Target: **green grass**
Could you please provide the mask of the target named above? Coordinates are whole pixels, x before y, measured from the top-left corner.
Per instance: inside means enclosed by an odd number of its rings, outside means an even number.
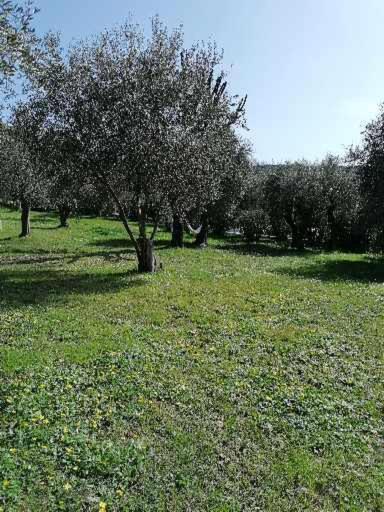
[[[72,220],[70,229],[56,229],[57,219],[52,215],[34,213],[30,239],[18,240],[19,213],[1,209],[0,254],[0,341],[1,345],[0,418],[0,507],[5,511],[102,511],[105,502],[107,511],[357,511],[384,511],[383,391],[384,261],[364,255],[346,254],[296,253],[263,243],[251,249],[236,241],[212,240],[208,250],[167,248],[168,233],[160,232],[157,250],[165,269],[154,275],[137,275],[134,255],[119,222],[100,219]]]

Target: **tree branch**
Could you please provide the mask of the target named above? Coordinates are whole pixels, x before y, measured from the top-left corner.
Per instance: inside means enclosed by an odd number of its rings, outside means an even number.
[[[129,237],[133,244],[137,254],[139,255],[140,251],[139,246],[129,225],[126,213],[123,206],[116,193],[104,175],[98,175],[99,180],[107,189],[113,198],[119,210],[120,217],[127,232]]]

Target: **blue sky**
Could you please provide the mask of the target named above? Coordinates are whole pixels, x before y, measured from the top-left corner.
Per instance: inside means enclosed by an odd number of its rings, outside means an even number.
[[[343,154],[345,146],[358,142],[363,125],[376,114],[378,104],[384,101],[384,31],[384,0],[236,0],[63,0],[35,0],[41,10],[35,24],[38,32],[44,32],[50,29],[61,32],[64,42],[100,31],[119,23],[132,14],[133,20],[148,27],[148,19],[157,13],[170,28],[183,24],[187,44],[203,39],[214,39],[224,50],[226,70],[230,72],[231,91],[242,95],[248,92],[249,98],[247,114],[249,131],[246,135],[252,142],[257,159],[263,161],[279,161],[304,157],[311,159],[321,158],[328,152]]]

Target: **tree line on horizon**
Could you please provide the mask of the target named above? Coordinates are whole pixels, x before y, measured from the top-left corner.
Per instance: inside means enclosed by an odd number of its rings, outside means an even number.
[[[148,37],[138,25],[127,24],[63,48],[59,36],[51,34],[39,39],[29,27],[34,14],[31,1],[23,8],[10,0],[0,0],[0,21],[13,37],[1,37],[0,88],[20,71],[26,76],[24,95],[10,106],[0,125],[0,201],[18,201],[21,207],[22,237],[30,234],[29,216],[31,208],[58,209],[61,227],[68,227],[68,217],[76,212],[108,213],[116,211],[136,252],[139,271],[153,273],[159,266],[153,244],[159,224],[171,222],[173,246],[182,247],[185,228],[196,234],[196,246],[206,246],[209,230],[222,235],[227,229],[239,228],[249,243],[267,236],[301,251],[307,246],[327,249],[382,250],[384,246],[384,109],[365,129],[361,145],[350,149],[346,158],[327,156],[320,162],[297,161],[276,165],[260,165],[253,160],[251,144],[240,134],[246,127],[245,110],[247,98],[231,93],[227,76],[223,69],[223,55],[213,43],[201,43],[186,47],[181,29],[171,31],[155,17]],[[138,221],[139,235],[132,230],[131,219]]]

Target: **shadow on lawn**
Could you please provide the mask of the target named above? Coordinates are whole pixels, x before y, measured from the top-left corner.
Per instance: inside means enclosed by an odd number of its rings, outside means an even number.
[[[53,226],[33,226],[33,230],[56,230],[61,229],[61,226],[59,225],[55,225]]]
[[[75,295],[106,294],[144,285],[146,281],[140,277],[135,270],[116,273],[77,273],[49,270],[40,270],[36,271],[2,270],[0,274],[0,309],[11,309],[27,305],[45,305],[63,301],[67,295]]]
[[[31,217],[30,222],[32,226],[35,224],[41,224],[54,223],[58,222],[58,215],[54,213],[42,212],[35,212],[35,214]]]
[[[236,252],[242,255],[267,256],[274,256],[278,257],[285,256],[307,257],[314,256],[312,255],[318,251],[308,250],[299,251],[295,249],[292,249],[272,243],[262,243],[264,242],[247,244],[246,242],[238,241],[238,237],[237,239],[229,239],[228,242],[218,246],[219,249]]]
[[[113,249],[120,249],[124,250],[129,249],[133,249],[133,245],[131,241],[127,238],[111,238],[109,239],[102,239],[94,241],[87,243],[88,246],[101,247],[103,247]],[[105,234],[104,232],[101,234]]]
[[[108,262],[118,262],[122,261],[129,262],[136,261],[134,251],[128,249],[123,252],[113,251],[77,252],[65,253],[56,252],[58,253],[47,252],[39,250],[35,251],[23,251],[13,250],[10,256],[0,254],[0,268],[17,265],[37,265],[47,263],[60,263],[73,264],[85,258],[100,258]]]
[[[57,256],[50,255],[46,255],[38,253],[34,255],[26,254],[23,251],[20,256],[16,255],[8,256],[0,256],[0,267],[6,266],[36,264],[62,262],[64,261],[64,256],[57,255]]]
[[[277,272],[299,278],[314,279],[325,281],[349,281],[365,283],[384,283],[384,258],[365,257],[365,259],[357,261],[343,259],[320,261],[294,268],[289,267],[277,269]]]
[[[114,238],[110,239],[100,240],[88,243],[88,246],[103,247],[111,249],[115,249],[128,250],[134,251],[133,244],[129,239],[119,238]],[[154,239],[154,245],[155,251],[167,249],[172,248],[170,241],[162,239]],[[188,241],[183,245],[188,246]]]

